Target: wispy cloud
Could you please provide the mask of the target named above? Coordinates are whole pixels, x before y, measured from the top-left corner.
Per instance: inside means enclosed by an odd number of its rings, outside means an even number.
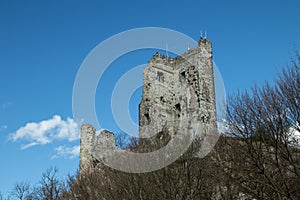
[[[76,145],[71,147],[63,146],[59,146],[55,148],[55,150],[56,154],[51,157],[51,159],[55,159],[59,157],[65,157],[71,159],[75,158],[75,157],[79,156],[80,148],[80,146],[78,145]]]
[[[0,125],[0,131],[7,129],[9,127],[6,125]]]
[[[67,140],[71,142],[79,139],[80,135],[79,132],[78,125],[73,119],[69,118],[63,121],[59,115],[54,115],[51,119],[45,120],[38,122],[31,122],[26,124],[25,126],[21,127],[15,132],[10,135],[10,139],[14,142],[19,141],[27,144],[22,144],[21,149],[26,149],[30,147],[38,145],[42,145],[51,143],[56,140]]]
[[[10,102],[5,102],[7,103],[2,103],[1,105],[2,109],[5,109],[11,105],[13,104]]]

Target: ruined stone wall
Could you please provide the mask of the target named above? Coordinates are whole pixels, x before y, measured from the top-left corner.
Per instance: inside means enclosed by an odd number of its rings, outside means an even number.
[[[92,152],[95,159],[100,160],[98,159],[103,159],[104,154],[105,150],[107,150],[116,149],[116,145],[115,138],[114,134],[111,132],[106,130],[102,130],[98,136],[97,137],[92,149]]]
[[[82,171],[92,165],[92,152],[93,146],[96,136],[96,130],[92,125],[88,124],[84,124],[81,128],[80,148],[80,171]]]
[[[83,171],[91,167],[93,167],[99,158],[99,154],[96,152],[98,152],[109,149],[115,149],[116,147],[115,137],[113,133],[106,130],[102,130],[99,134],[99,135],[96,134],[96,130],[92,125],[88,124],[84,124],[81,128],[80,150],[80,171]]]

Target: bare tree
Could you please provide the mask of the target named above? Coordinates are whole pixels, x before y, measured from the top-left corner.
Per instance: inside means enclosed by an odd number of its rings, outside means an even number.
[[[58,179],[57,175],[58,169],[55,167],[51,167],[43,173],[39,184],[34,190],[31,197],[32,199],[36,199],[53,200],[61,199],[62,194],[64,190],[64,188],[62,182]]]
[[[11,192],[11,196],[17,199],[22,200],[27,198],[27,197],[30,193],[30,186],[29,182],[25,181],[21,181],[23,182],[17,182],[15,183],[13,188]]]
[[[300,141],[294,133],[298,131],[300,134],[300,67],[299,69],[300,57],[296,52],[296,56],[289,67],[283,69],[273,85],[266,83],[262,88],[254,87],[251,92],[241,92],[231,97],[228,106],[228,125],[230,129],[229,135],[234,137],[234,142],[227,142],[229,149],[223,157],[226,158],[223,167],[229,169],[228,171],[232,177],[240,186],[240,191],[253,197],[261,199],[299,199],[300,195],[300,160],[299,153]]]
[[[167,167],[153,172],[137,174],[121,172],[100,164],[93,170],[82,173],[76,177],[69,177],[70,190],[63,195],[68,199],[148,199],[207,199],[217,195],[217,185],[225,180],[222,175],[222,171],[216,166],[214,162],[209,156],[204,159],[201,159],[193,157],[194,153],[197,149],[193,144],[188,151],[180,158],[175,162]],[[145,149],[144,150],[134,148],[134,150],[145,151]],[[143,145],[141,148],[146,148]]]

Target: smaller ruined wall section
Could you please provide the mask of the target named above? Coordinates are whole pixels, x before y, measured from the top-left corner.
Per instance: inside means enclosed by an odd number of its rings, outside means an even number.
[[[102,156],[98,153],[104,150],[111,149],[115,149],[116,147],[115,136],[113,133],[106,130],[103,130],[97,135],[96,129],[93,126],[89,124],[83,124],[81,128],[80,150],[80,171],[84,171],[94,166],[97,161]]]
[[[84,124],[81,128],[80,148],[80,171],[85,170],[83,169],[87,168],[92,165],[92,152],[93,144],[95,140],[96,136],[96,130],[92,125],[88,124]]]

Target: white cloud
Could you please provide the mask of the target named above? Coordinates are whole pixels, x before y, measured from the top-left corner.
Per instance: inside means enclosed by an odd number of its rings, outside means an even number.
[[[39,122],[35,122],[27,123],[25,126],[21,127],[15,132],[10,135],[10,139],[14,142],[19,141],[26,141],[27,144],[22,145],[20,149],[25,149],[37,145],[41,145],[48,144],[56,140],[67,140],[71,142],[79,139],[80,135],[77,123],[73,119],[69,118],[66,120],[62,120],[60,116],[56,115],[51,118],[52,119],[44,120]]]
[[[1,125],[0,127],[0,131],[1,131],[8,128],[8,126],[6,125]]]
[[[80,146],[78,145],[76,145],[71,147],[63,146],[59,146],[55,148],[56,154],[51,157],[51,159],[55,159],[59,157],[66,157],[70,159],[72,159],[78,156],[79,156],[80,150]]]

